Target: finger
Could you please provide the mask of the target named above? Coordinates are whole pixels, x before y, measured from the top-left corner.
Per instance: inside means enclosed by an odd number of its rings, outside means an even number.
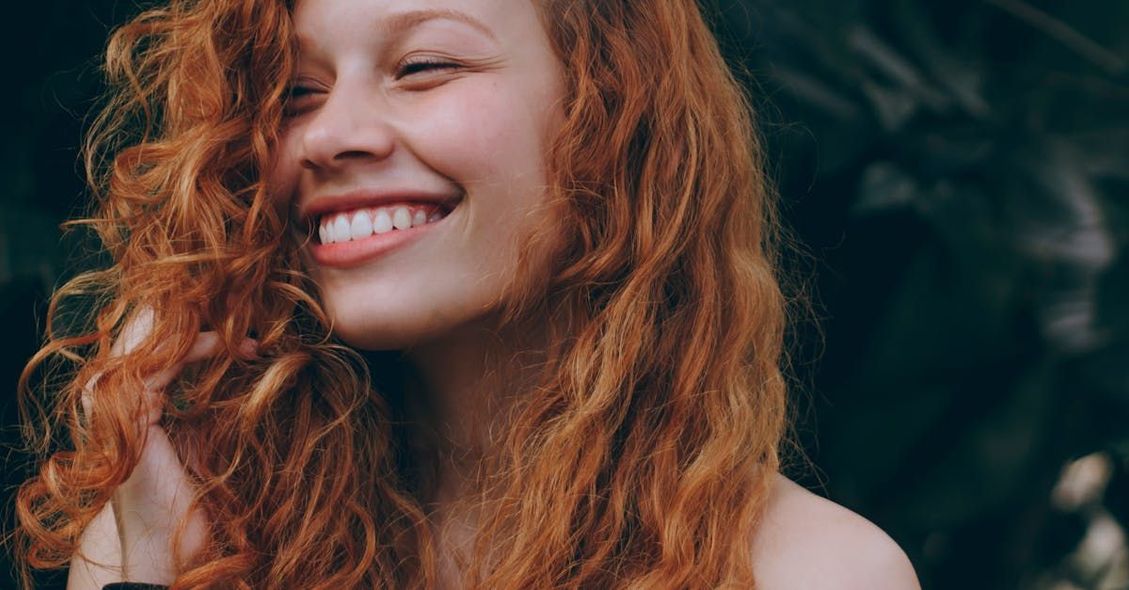
[[[154,314],[152,306],[141,306],[135,316],[128,320],[122,331],[110,348],[110,357],[117,357],[130,352],[138,347],[152,332],[154,320]],[[92,410],[92,392],[102,374],[98,373],[89,380],[82,389],[81,403],[88,421]]]
[[[178,361],[169,367],[155,374],[145,381],[149,389],[159,389],[165,387],[186,365],[217,356],[225,350],[224,342],[216,331],[206,331],[199,334],[185,355]],[[235,352],[242,356],[251,356],[257,351],[257,341],[248,338],[243,340]]]
[[[140,306],[135,315],[128,320],[110,349],[110,357],[118,357],[130,353],[143,343],[152,332],[155,319],[155,315],[152,306]],[[98,373],[89,380],[82,389],[80,400],[86,422],[90,424],[93,407],[93,391],[102,374]]]
[[[152,306],[141,306],[134,317],[130,319],[111,348],[111,356],[118,356],[132,352],[146,340],[152,333],[155,321],[155,314]],[[213,331],[203,331],[197,338],[181,362],[186,363],[195,362],[216,355],[222,343],[217,333]],[[251,356],[257,351],[258,341],[246,337],[235,350],[243,356]]]
[[[201,332],[197,339],[181,361],[183,363],[193,363],[216,355],[224,350],[222,341],[217,332]],[[238,356],[246,358],[254,355],[258,349],[258,341],[250,338],[244,338],[234,351]]]
[[[217,332],[210,331],[199,334],[183,358],[169,367],[151,376],[145,380],[144,400],[146,405],[146,423],[151,426],[158,424],[163,414],[164,390],[180,372],[184,370],[185,365],[202,361],[219,355],[226,350],[223,341]],[[257,350],[257,341],[245,338],[236,351],[239,355],[248,356],[253,355]]]
[[[82,390],[80,399],[83,411],[83,416],[87,425],[89,426],[93,403],[92,396],[93,389],[98,379],[97,375],[88,381]]]
[[[145,378],[143,398],[146,407],[147,423],[151,425],[156,423],[162,415],[163,401],[158,397],[161,391],[183,370],[185,365],[216,356],[225,349],[223,342],[218,333],[213,331],[206,331],[198,334],[189,349],[181,359],[162,370]],[[155,323],[155,314],[153,306],[141,306],[133,317],[129,319],[111,348],[111,356],[119,356],[131,353],[144,343],[152,334]],[[81,403],[88,421],[92,411],[92,393],[99,376],[95,376],[84,386],[81,397]],[[252,358],[257,351],[258,342],[249,338],[243,340],[234,352],[242,358]]]
[[[223,342],[218,333],[213,331],[200,332],[197,337],[185,355],[178,363],[182,365],[197,362],[216,355],[223,351]]]
[[[150,306],[141,306],[134,317],[128,320],[111,349],[111,356],[119,356],[130,353],[149,337],[153,329],[155,318],[154,309]]]
[[[159,396],[161,392],[183,368],[186,363],[196,362],[217,354],[223,350],[222,342],[216,332],[204,332],[199,335],[183,358],[169,367],[145,379],[144,384],[145,390],[143,395],[147,410],[147,425],[157,424],[162,414],[162,404]],[[136,347],[143,338],[144,333],[151,329],[151,313],[148,318],[141,318],[127,326],[118,342],[125,342],[119,347],[117,342],[112,349],[117,349],[115,354],[124,354]],[[86,420],[89,423],[93,408],[93,390],[101,375],[100,373],[89,380],[82,391],[80,399]]]

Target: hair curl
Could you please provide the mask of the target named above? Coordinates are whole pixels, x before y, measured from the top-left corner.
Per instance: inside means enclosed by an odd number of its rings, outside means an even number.
[[[76,550],[79,535],[128,475],[144,442],[132,426],[138,408],[120,395],[185,352],[200,329],[216,329],[233,352],[248,333],[261,340],[259,357],[243,362],[230,352],[200,366],[171,388],[164,420],[198,483],[198,503],[208,512],[214,533],[203,554],[184,566],[173,587],[433,588],[437,559],[427,519],[404,461],[411,435],[399,422],[395,378],[375,384],[363,358],[331,340],[326,316],[302,267],[286,215],[273,207],[264,187],[294,58],[289,3],[257,0],[173,0],[114,31],[105,58],[111,98],[87,138],[86,165],[99,208],[88,220],[115,261],[110,269],[81,275],[53,295],[46,343],[25,369],[20,385],[25,424],[44,457],[38,474],[22,486],[17,500],[19,553],[26,568],[62,567]],[[524,259],[504,311],[509,322],[538,313],[551,318],[552,346],[540,380],[519,407],[504,436],[505,453],[491,472],[489,502],[467,574],[471,588],[753,588],[751,540],[777,469],[786,423],[786,387],[781,371],[785,303],[775,275],[777,226],[747,103],[693,0],[538,0],[545,29],[566,71],[565,123],[547,158],[560,228],[549,279],[534,281],[536,260]],[[128,355],[110,355],[111,344],[130,319],[147,307],[158,311],[150,340]],[[60,330],[74,301],[94,310],[85,329]],[[82,416],[82,389],[90,383],[91,417]],[[29,384],[34,380],[55,397],[43,402]]]

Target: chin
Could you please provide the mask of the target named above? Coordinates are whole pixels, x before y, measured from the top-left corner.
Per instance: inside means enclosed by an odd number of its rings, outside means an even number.
[[[366,309],[362,307],[350,307],[345,310],[335,310],[331,304],[326,307],[333,322],[332,327],[333,335],[348,346],[365,351],[397,351],[439,340],[458,331],[460,327],[467,326],[483,319],[486,313],[473,313],[468,309],[448,309],[442,312],[432,308],[396,308]]]
[[[333,315],[333,335],[349,346],[364,351],[386,351],[403,350],[419,343],[436,337],[443,332],[443,327],[401,318],[394,320],[390,318],[378,318],[370,316],[358,318],[349,314],[343,317],[339,315]]]

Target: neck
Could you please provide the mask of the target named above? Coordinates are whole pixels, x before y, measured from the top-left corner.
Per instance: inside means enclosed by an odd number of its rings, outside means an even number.
[[[421,430],[431,434],[429,444],[436,453],[428,460],[437,460],[434,471],[437,479],[428,499],[437,509],[480,492],[480,476],[482,466],[491,464],[500,451],[500,438],[506,431],[506,422],[515,401],[534,381],[545,348],[539,340],[542,334],[530,323],[499,328],[495,317],[458,328],[439,339],[416,345],[404,352],[404,358],[418,382],[418,391],[409,391],[408,395],[418,396],[419,415],[414,417]]]

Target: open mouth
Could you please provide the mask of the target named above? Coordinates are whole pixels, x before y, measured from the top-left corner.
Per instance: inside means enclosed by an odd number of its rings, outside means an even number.
[[[445,218],[453,209],[456,204],[422,203],[403,203],[376,207],[368,207],[345,211],[327,213],[316,219],[316,243],[325,245],[351,242],[364,240],[372,236],[404,231],[435,223]]]
[[[455,210],[462,198],[453,200],[399,201],[377,206],[367,205],[315,214],[309,218],[310,243],[307,251],[318,266],[344,269],[362,265],[382,257],[426,236]]]

